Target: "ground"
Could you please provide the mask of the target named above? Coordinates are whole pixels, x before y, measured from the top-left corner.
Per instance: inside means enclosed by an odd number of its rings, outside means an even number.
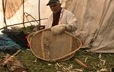
[[[78,50],[72,58],[68,60],[60,62],[49,62],[39,59],[33,55],[33,53],[29,50],[31,49],[25,49],[27,50],[22,50],[20,53],[15,56],[15,58],[16,58],[27,68],[27,72],[111,72],[111,69],[114,68],[114,54],[103,54],[95,53],[87,52],[87,49],[82,49]],[[87,65],[88,67],[89,68],[85,68],[81,66],[81,65],[77,63],[75,59],[77,58]],[[0,66],[0,72],[8,72],[6,67]],[[4,53],[2,52],[0,52],[0,60],[2,60],[4,55]],[[29,27],[29,28],[23,31],[28,32],[30,32],[31,29],[33,29],[33,27]]]
[[[81,49],[78,51],[76,53],[71,59],[61,62],[47,62],[39,59],[33,55],[31,51],[27,49],[28,50],[24,50],[20,52],[17,56],[14,56],[27,68],[27,72],[111,72],[111,68],[114,68],[114,58],[113,56],[114,54],[106,54],[90,53],[89,51],[89,53],[85,50],[87,49]],[[87,65],[88,65],[88,68],[84,68],[74,60],[77,58],[81,60],[81,61]],[[8,72],[5,70],[8,70],[4,67],[0,66],[0,72]],[[4,58],[3,57],[3,54],[1,51],[0,59]]]

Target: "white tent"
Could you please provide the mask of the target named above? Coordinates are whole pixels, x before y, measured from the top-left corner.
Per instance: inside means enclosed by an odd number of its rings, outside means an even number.
[[[114,0],[72,0],[72,1],[69,7],[67,8],[75,14],[79,23],[79,27],[77,33],[78,35],[80,32],[80,37],[83,43],[83,47],[88,47],[92,48],[89,50],[93,52],[110,53],[114,53]]]
[[[44,22],[49,15],[50,14],[50,10],[48,6],[46,6],[46,5],[48,1],[49,0],[42,0],[44,1],[40,0],[0,0],[0,4],[1,2],[0,7],[0,28],[1,28],[7,25],[7,26],[17,24],[17,25],[14,25],[19,27],[22,26],[23,26],[23,22],[25,22],[24,25],[25,23],[25,27],[31,24],[38,25],[39,23],[39,21],[38,20],[41,19],[40,22],[43,22],[41,23],[44,24]],[[19,23],[21,25],[18,25]],[[4,6],[3,4],[4,1]],[[39,11],[40,8],[40,13]]]
[[[48,19],[48,15],[49,16],[51,12],[48,6],[45,5],[48,3],[48,0],[0,0],[0,28],[1,28],[7,25],[7,26],[16,24],[20,24],[22,25],[24,21],[25,27],[31,24],[37,25],[39,24],[45,25],[45,21],[47,17]],[[61,2],[63,7],[65,6],[65,1],[67,0],[62,0]],[[39,20],[40,20],[41,23],[39,23],[38,19]]]
[[[66,2],[66,8],[74,13],[77,19],[79,24],[77,32],[77,36],[78,34],[83,43],[83,47],[89,47],[90,49],[90,51],[95,52],[110,53],[114,53],[114,30],[113,32],[114,26],[113,27],[114,23],[114,0],[61,0],[62,4],[65,5],[64,2]],[[32,24],[39,24],[39,22],[35,20],[39,20],[39,0],[5,0],[1,0],[0,3],[0,28],[4,26],[5,26],[5,22],[6,19],[6,24],[9,25],[14,24],[21,23],[25,22],[25,26],[31,23],[26,23],[27,21],[33,21]],[[47,18],[51,12],[50,11],[49,7],[47,6],[46,5],[48,1],[49,0],[40,0],[40,19]],[[4,19],[4,9],[5,8],[6,13],[5,14],[5,20]],[[41,20],[41,24],[46,24],[43,21],[45,20]],[[3,1],[4,1],[4,6],[4,8],[3,8]],[[29,17],[26,17],[27,16]]]
[[[39,8],[40,10],[40,19],[47,18],[50,12],[49,13],[49,9],[47,5],[46,7],[47,0],[39,1],[39,0],[0,0],[0,6],[1,4],[0,9],[0,22],[1,26],[0,27],[3,27],[5,25],[4,22],[4,12],[5,14],[5,16],[6,24],[9,25],[20,23],[23,23],[23,17],[24,19],[25,24],[27,21],[33,21],[33,23],[38,24],[38,23],[33,20],[39,20]],[[4,1],[4,8],[3,5],[3,1]],[[26,23],[25,26],[27,25]],[[40,3],[40,7],[39,5]],[[5,11],[4,10],[5,8]]]

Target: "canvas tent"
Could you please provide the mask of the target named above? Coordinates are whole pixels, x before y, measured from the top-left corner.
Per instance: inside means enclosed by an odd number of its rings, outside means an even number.
[[[51,12],[49,8],[50,7],[45,5],[48,3],[48,0],[0,0],[0,28],[1,28],[7,25],[7,26],[12,25],[18,25],[19,23],[19,26],[23,24],[24,22],[25,27],[31,24],[36,25],[40,24],[45,25],[45,21],[47,17],[48,19],[48,15],[49,16]],[[62,6],[63,8],[65,5],[65,1],[67,0],[61,0]]]
[[[72,0],[72,1],[69,7],[67,8],[75,14],[77,18],[79,23],[79,27],[77,33],[77,34],[80,33],[80,38],[81,38],[83,43],[83,47],[88,47],[92,48],[89,50],[93,52],[110,53],[114,53],[114,0]]]
[[[89,50],[93,52],[108,53],[114,53],[114,33],[113,28],[114,22],[113,18],[114,19],[114,0],[61,0],[61,1],[64,6],[64,2],[66,2],[66,8],[74,13],[77,19],[79,24],[78,29],[76,33],[79,36],[83,43],[83,47],[85,48],[87,47],[91,48]],[[5,26],[5,21],[7,25],[15,24],[20,23],[21,23],[25,22],[26,25],[24,26],[30,25],[30,23],[26,21],[32,21],[31,23],[34,24],[39,24],[38,19],[39,21],[39,0],[1,0],[0,3],[1,3],[0,10],[0,27],[3,28],[1,27]],[[40,19],[43,19],[47,18],[51,12],[48,6],[46,6],[46,2],[47,4],[48,0],[40,0]],[[41,23],[41,24],[45,24],[42,20]],[[29,17],[26,17],[27,16]]]
[[[43,20],[41,22],[47,18],[50,13],[50,10],[48,6],[46,6],[47,0],[42,0],[44,1],[40,0],[0,0],[0,25],[1,23],[0,28],[1,28],[7,25],[19,24],[23,24],[24,21],[26,27],[27,26],[31,24],[29,23],[36,25],[40,24],[39,23],[38,21],[39,19],[39,15],[41,20],[42,18]],[[32,22],[29,22],[30,21]]]

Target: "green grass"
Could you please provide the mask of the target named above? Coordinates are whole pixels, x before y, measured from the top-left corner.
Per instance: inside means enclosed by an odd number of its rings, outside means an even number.
[[[70,59],[66,61],[60,62],[49,62],[41,60],[35,57],[30,50],[25,50],[18,54],[16,57],[19,61],[21,61],[22,64],[25,65],[26,69],[27,67],[27,72],[77,72],[79,70],[81,72],[81,71],[84,72],[97,72],[99,69],[99,71],[103,68],[107,69],[108,71],[106,72],[110,72],[111,68],[114,67],[114,54],[101,54],[101,59],[106,61],[106,62],[103,66],[103,64],[99,57],[99,54],[95,53],[89,53],[85,51],[87,50],[79,49],[81,50],[77,51],[75,55]],[[84,68],[78,64],[75,60],[76,58],[80,59],[83,62],[89,66],[89,68],[87,69]],[[0,72],[6,72],[6,68],[5,68],[1,66],[0,67]],[[2,57],[3,53],[1,51],[0,59],[4,58]],[[85,60],[86,58],[86,62],[84,62]]]

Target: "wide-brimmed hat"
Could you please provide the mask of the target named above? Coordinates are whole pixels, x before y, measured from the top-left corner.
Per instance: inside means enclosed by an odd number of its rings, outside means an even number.
[[[55,3],[60,1],[58,0],[48,0],[50,1],[46,4],[49,5],[52,3]]]

